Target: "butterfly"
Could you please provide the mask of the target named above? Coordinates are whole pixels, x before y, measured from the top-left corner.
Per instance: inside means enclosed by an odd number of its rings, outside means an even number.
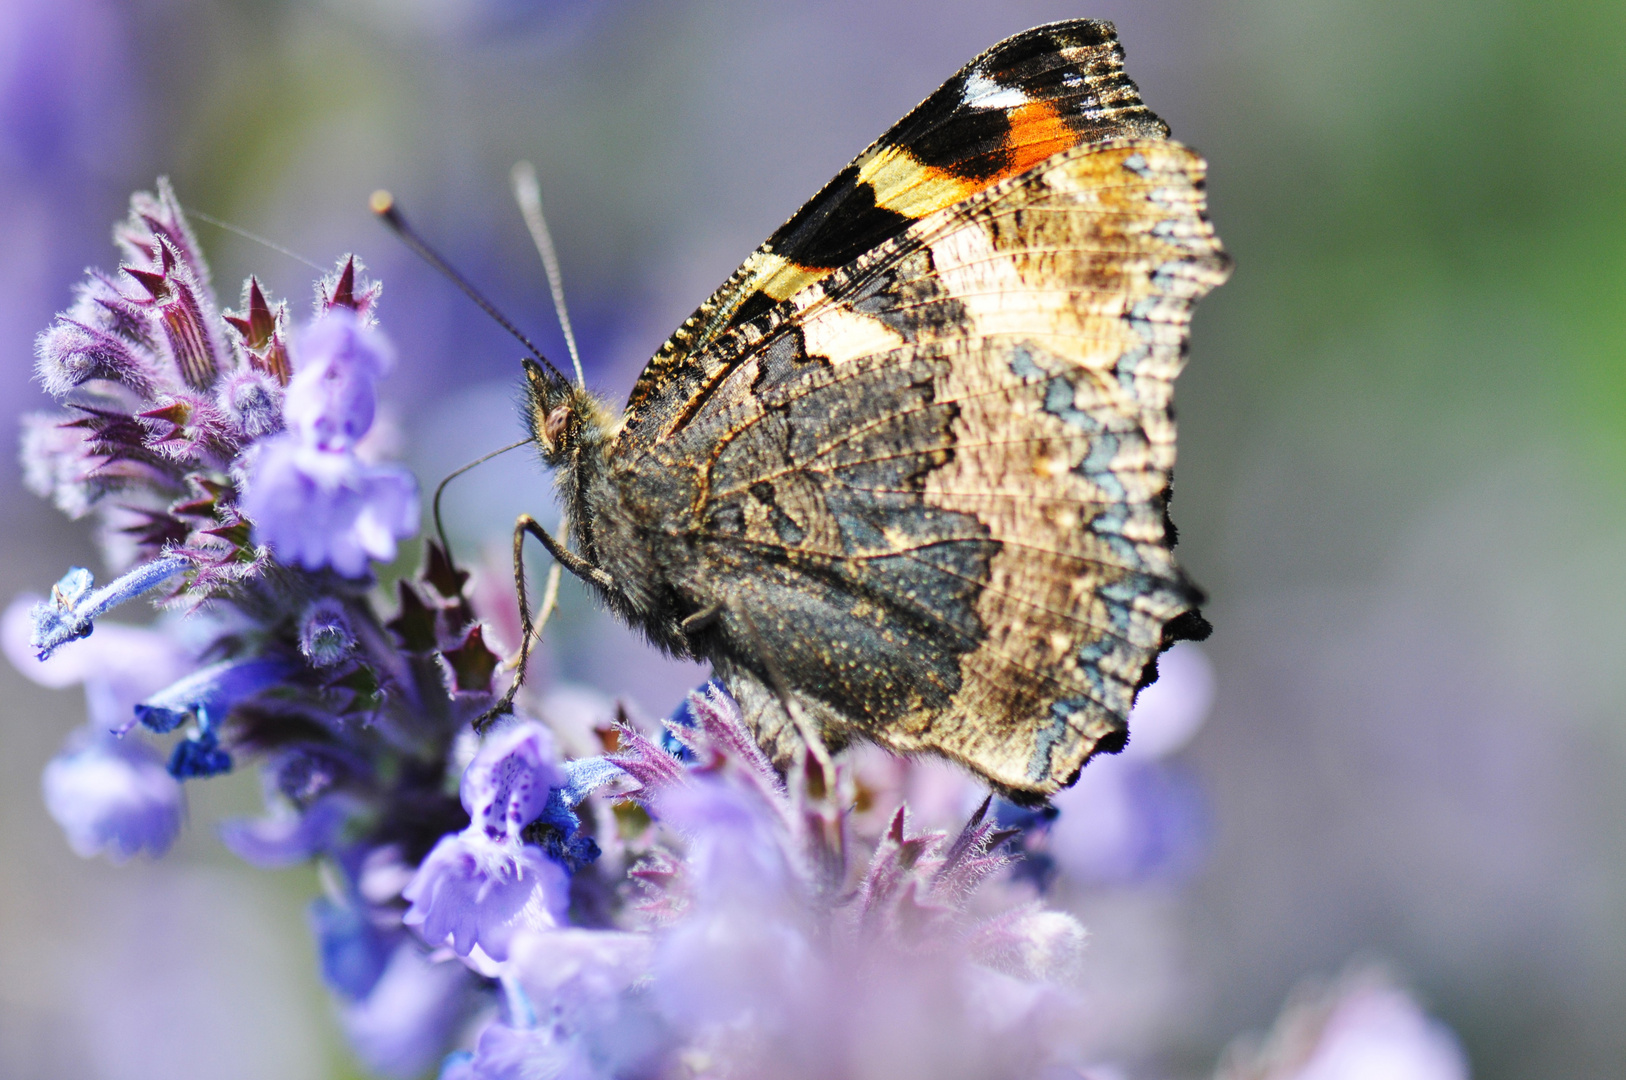
[[[1045,25],[1004,40],[974,59],[834,177],[683,323],[643,370],[621,415],[549,366],[525,360],[527,425],[562,494],[569,546],[522,516],[514,547],[533,534],[616,613],[669,653],[709,661],[776,763],[793,761],[810,737],[832,749],[863,739],[902,754],[936,754],[964,765],[1011,798],[1033,802],[1073,782],[1090,755],[1123,748],[1131,703],[1173,641],[1207,636],[1198,592],[1176,564],[1167,507],[1176,446],[1171,384],[1184,363],[1193,304],[1227,277],[1229,262],[1205,215],[1203,163],[1138,98],[1111,23],[1079,20]]]

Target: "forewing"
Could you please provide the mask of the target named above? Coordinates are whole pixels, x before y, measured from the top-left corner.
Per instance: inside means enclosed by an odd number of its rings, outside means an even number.
[[[833,735],[861,735],[899,752],[936,752],[965,763],[1010,793],[1046,794],[1068,784],[1095,747],[1121,745],[1128,711],[1147,664],[1190,620],[1196,595],[1174,562],[1164,508],[1175,450],[1171,384],[1182,365],[1192,304],[1225,277],[1228,263],[1204,214],[1201,158],[1171,141],[1132,141],[1077,147],[930,218],[757,320],[725,335],[699,359],[713,378],[661,439],[621,441],[619,468],[654,479],[681,469],[690,505],[648,525],[669,537],[679,592],[723,607],[713,658],[765,740],[787,754],[795,739],[771,686],[778,680]]]
[[[669,421],[707,377],[696,356],[726,330],[759,315],[933,213],[953,205],[1076,145],[1120,138],[1164,138],[1168,127],[1145,106],[1123,68],[1123,52],[1111,23],[1079,19],[1035,28],[996,44],[967,65],[854,160],[780,228],[679,329],[648,365],[630,396],[625,427],[631,432]]]

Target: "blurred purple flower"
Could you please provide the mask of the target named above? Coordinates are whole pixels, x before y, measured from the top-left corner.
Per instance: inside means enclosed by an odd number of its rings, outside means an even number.
[[[387,339],[350,308],[332,307],[297,336],[293,353],[294,375],[286,390],[284,417],[288,427],[299,434],[306,445],[328,451],[351,451],[372,426],[376,407],[376,384],[394,365],[394,352]]]
[[[1120,755],[1092,758],[1075,785],[1052,799],[1057,816],[1045,826],[1049,835],[1034,845],[1036,855],[1050,859],[1064,876],[1078,884],[1119,884],[1180,876],[1194,870],[1207,846],[1210,829],[1207,804],[1193,774],[1164,759],[1185,745],[1202,725],[1213,700],[1212,667],[1198,647],[1185,641],[1159,658],[1160,679],[1141,691],[1130,717],[1130,742]]]
[[[275,800],[266,816],[252,819],[233,819],[222,823],[219,831],[222,842],[227,849],[251,865],[264,869],[292,866],[328,852],[344,826],[359,809],[359,800],[339,793],[314,800],[300,811],[282,799]]]
[[[396,465],[365,465],[354,453],[328,451],[307,444],[299,434],[287,432],[264,441],[256,447],[240,506],[254,524],[256,538],[283,560],[313,570],[329,566],[348,578],[366,574],[370,560],[389,561],[395,557],[397,542],[416,533],[419,513],[416,483],[410,472]]]
[[[492,961],[506,960],[510,940],[520,928],[540,929],[562,924],[568,904],[568,876],[563,866],[523,839],[523,830],[543,814],[553,789],[566,786],[566,775],[556,762],[551,735],[536,722],[519,722],[490,734],[463,774],[459,796],[472,821],[463,832],[443,837],[427,856],[402,895],[411,905],[403,920],[433,946],[448,942],[460,956],[468,956],[477,945]]]
[[[1329,988],[1297,992],[1263,1043],[1240,1042],[1229,1051],[1218,1080],[1469,1080],[1468,1058],[1450,1028],[1427,1015],[1412,997],[1380,971],[1362,970],[1345,976]]]
[[[1426,1015],[1408,995],[1394,988],[1374,986],[1357,990],[1343,999],[1326,1023],[1317,1049],[1292,1080],[1366,1080],[1377,1076],[1387,1080],[1468,1080],[1468,1065],[1460,1044],[1446,1026]]]
[[[15,173],[58,185],[86,169],[105,170],[130,147],[135,129],[130,123],[135,105],[129,64],[124,54],[122,6],[102,0],[64,0],[52,3],[17,3],[0,5],[0,164]]]
[[[25,486],[37,496],[51,499],[54,505],[71,519],[81,518],[92,510],[99,492],[94,475],[101,462],[86,450],[90,435],[84,428],[69,426],[60,414],[26,413],[20,419],[20,458]]]
[[[586,1080],[597,1080],[605,1076],[586,1057],[581,1046],[568,1037],[561,1038],[551,1026],[517,1027],[498,1022],[488,1025],[480,1034],[473,1055],[447,1063],[449,1067],[441,1073],[441,1080]]]
[[[458,1027],[477,1004],[475,976],[459,962],[432,962],[415,943],[407,939],[396,946],[369,992],[363,998],[342,1005],[340,1022],[358,1058],[374,1073],[395,1080],[410,1080],[423,1074],[444,1054]]]
[[[391,954],[389,935],[374,922],[367,908],[357,903],[338,901],[322,895],[313,901],[308,910],[310,924],[317,943],[322,977],[329,988],[350,1001],[363,999],[372,992],[383,972]]]
[[[179,783],[165,770],[156,752],[139,739],[122,740],[107,733],[83,729],[73,736],[66,750],[48,764],[41,779],[47,810],[64,830],[71,848],[83,858],[105,853],[114,863],[125,861],[144,849],[153,856],[163,855],[177,836],[184,814],[184,797]]]
[[[40,602],[36,596],[17,597],[0,618],[0,647],[13,666],[32,681],[47,687],[64,687],[81,682],[85,687],[90,727],[102,730],[126,730],[133,722],[136,703],[182,676],[194,662],[193,653],[168,632],[108,622],[101,623],[96,634],[75,649],[62,651],[45,660],[38,659],[31,644],[32,624],[30,613]]]

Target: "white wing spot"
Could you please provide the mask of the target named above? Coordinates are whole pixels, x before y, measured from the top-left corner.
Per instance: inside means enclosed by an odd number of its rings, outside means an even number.
[[[1001,110],[1018,108],[1030,102],[1028,96],[1018,89],[1003,86],[977,71],[973,71],[968,78],[962,100],[966,106],[982,110],[997,109]]]

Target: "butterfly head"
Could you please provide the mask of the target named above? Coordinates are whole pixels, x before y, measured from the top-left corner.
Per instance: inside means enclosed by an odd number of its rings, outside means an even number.
[[[558,467],[569,464],[584,442],[590,442],[603,433],[603,408],[589,392],[563,378],[560,374],[526,358],[523,362],[526,379],[526,419],[533,438],[548,465]]]

